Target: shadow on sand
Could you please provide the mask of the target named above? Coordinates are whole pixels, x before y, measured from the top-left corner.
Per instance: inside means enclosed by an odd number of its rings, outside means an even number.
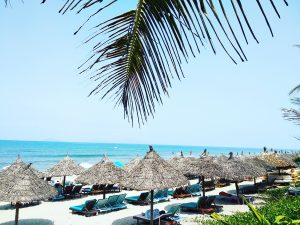
[[[19,225],[52,225],[54,224],[53,221],[48,220],[44,219],[21,219],[23,220],[19,220]],[[1,223],[0,225],[15,225],[15,221],[8,221],[10,222]]]
[[[113,225],[134,225],[136,224],[136,220],[134,220],[132,216],[128,216],[130,217],[125,217],[114,221],[112,224]]]

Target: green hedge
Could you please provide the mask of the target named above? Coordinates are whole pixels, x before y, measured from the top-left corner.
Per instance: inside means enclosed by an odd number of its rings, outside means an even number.
[[[294,220],[296,219],[300,219],[300,196],[296,197],[294,197],[282,198],[276,201],[270,201],[266,203],[267,204],[262,207],[258,208],[258,211],[264,215],[266,219],[268,219],[272,224],[275,220],[275,217],[280,215],[285,216],[289,218]],[[225,216],[226,221],[230,223],[232,225],[258,225],[261,223],[258,223],[251,212],[248,212],[244,213],[237,213],[233,215],[229,216]],[[199,224],[208,225],[216,225],[223,224],[219,222],[214,220],[207,220],[205,221],[199,221]]]

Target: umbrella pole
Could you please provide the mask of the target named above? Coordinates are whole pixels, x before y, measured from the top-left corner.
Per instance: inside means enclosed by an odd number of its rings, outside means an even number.
[[[63,176],[63,184],[62,182],[63,194],[65,190],[65,184],[66,176]]]
[[[150,225],[153,225],[153,192],[155,191],[151,190],[150,195],[151,200],[150,213],[151,217],[150,215]]]
[[[204,176],[202,176],[202,185],[203,197],[205,197],[205,187],[204,180]]]
[[[15,225],[18,225],[19,215],[19,204],[17,201],[16,205],[16,209],[15,218]]]
[[[238,203],[240,203],[239,196],[239,188],[238,183],[239,182],[235,181],[236,190],[236,194],[238,198]]]
[[[107,198],[106,197],[105,193],[106,195],[106,184],[103,189],[103,199]]]
[[[254,176],[254,185],[256,185],[256,178]]]

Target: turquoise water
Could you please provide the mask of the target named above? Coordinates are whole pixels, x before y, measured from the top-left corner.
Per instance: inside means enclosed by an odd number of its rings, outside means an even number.
[[[33,167],[43,171],[56,163],[68,154],[74,160],[83,165],[90,165],[95,163],[101,159],[104,153],[113,161],[118,161],[124,164],[137,155],[144,156],[148,149],[148,145],[136,144],[98,143],[82,143],[60,142],[50,142],[28,141],[5,141],[0,140],[0,170],[4,167],[9,165],[14,162],[18,154],[19,154],[24,161],[28,163],[33,163]],[[174,154],[178,154],[182,150],[185,155],[192,153],[193,156],[199,156],[205,147],[211,155],[227,154],[231,151],[240,153],[242,151],[247,154],[259,153],[262,149],[254,148],[241,148],[221,147],[199,146],[183,146],[161,145],[153,145],[154,148],[163,158],[168,159]]]

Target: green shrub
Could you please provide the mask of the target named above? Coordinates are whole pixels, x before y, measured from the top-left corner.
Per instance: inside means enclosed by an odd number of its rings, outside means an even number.
[[[268,201],[272,201],[276,200],[276,201],[280,199],[285,198],[285,195],[283,195],[287,192],[289,187],[285,187],[281,188],[269,189],[263,192],[262,195],[267,197],[268,199]]]
[[[295,158],[294,157],[294,162],[300,162],[300,156],[299,156]]]
[[[272,224],[290,224],[282,222],[275,223],[276,217],[279,218],[278,216],[285,216],[281,219],[285,221],[292,220],[300,220],[300,197],[299,197],[282,198],[276,201],[269,201],[263,206],[256,210],[262,215],[264,215],[264,218]],[[226,222],[231,225],[260,225],[264,224],[260,222],[254,217],[252,212],[247,212],[245,213],[236,213],[230,216],[225,216]],[[208,220],[199,222],[199,225],[218,225],[224,223],[214,220]]]

